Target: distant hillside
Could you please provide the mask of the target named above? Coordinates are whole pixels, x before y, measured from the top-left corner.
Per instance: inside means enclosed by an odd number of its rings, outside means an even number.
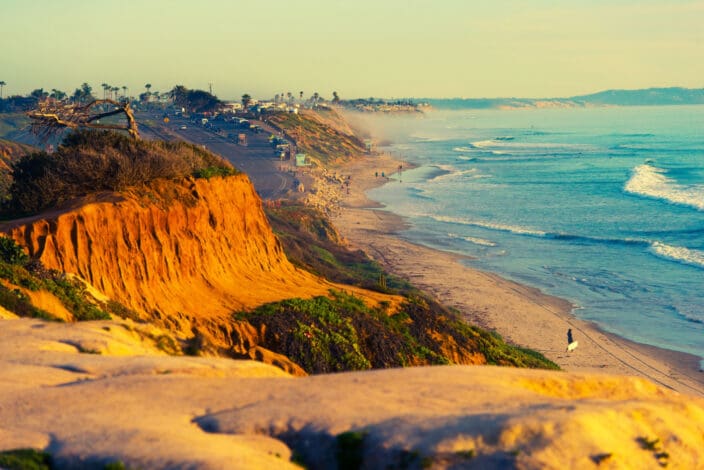
[[[555,108],[601,106],[648,106],[671,105],[689,105],[704,104],[704,89],[691,89],[676,87],[669,88],[655,88],[636,90],[608,90],[592,94],[576,96],[567,98],[491,98],[469,99],[460,98],[438,99],[429,99],[425,100],[434,107],[440,109],[510,109],[533,108]]]
[[[320,109],[316,111],[302,110],[300,114],[280,113],[272,115],[269,119],[269,123],[284,131],[286,135],[295,141],[299,150],[318,162],[326,163],[330,161],[343,161],[352,156],[364,153],[365,149],[363,142],[355,136],[354,132],[347,123],[336,111],[329,109]]]
[[[573,97],[572,100],[579,101],[594,105],[640,106],[647,105],[673,105],[704,104],[704,88],[700,89],[692,89],[674,87],[670,88],[653,88],[641,90],[609,90],[587,95]]]

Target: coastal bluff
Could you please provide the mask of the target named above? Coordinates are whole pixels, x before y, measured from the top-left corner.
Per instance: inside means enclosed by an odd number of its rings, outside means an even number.
[[[309,298],[329,295],[330,289],[343,289],[373,304],[382,301],[396,302],[395,297],[348,286],[341,286],[293,266],[286,257],[263,212],[261,200],[245,174],[206,179],[185,178],[179,181],[155,180],[142,187],[121,192],[102,192],[73,200],[59,208],[30,217],[3,223],[0,229],[46,268],[76,277],[83,281],[97,300],[118,302],[133,312],[134,319],[152,323],[173,333],[177,338],[188,339],[197,336],[211,346],[206,353],[244,355],[279,364],[290,372],[304,373],[286,358],[260,347],[261,333],[248,325],[233,321],[233,312],[246,311],[260,305],[294,297]],[[71,315],[63,309],[57,317],[71,321]]]

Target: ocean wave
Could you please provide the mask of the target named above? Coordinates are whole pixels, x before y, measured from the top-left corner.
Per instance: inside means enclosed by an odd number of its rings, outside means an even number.
[[[468,168],[470,169],[459,170],[450,165],[433,165],[442,172],[434,175],[425,182],[430,183],[437,183],[438,181],[442,181],[450,179],[454,179],[467,176],[472,179],[492,178],[492,175],[478,173],[478,168]]]
[[[473,162],[478,160],[477,157],[470,157],[462,155],[463,156],[458,156],[457,159],[460,160],[468,162]]]
[[[475,149],[499,149],[519,151],[549,150],[552,152],[558,150],[562,152],[583,151],[594,148],[586,144],[564,143],[542,142],[518,142],[511,140],[498,138],[494,139],[471,142],[470,146]]]
[[[655,254],[661,257],[681,263],[695,266],[700,268],[704,268],[704,251],[695,250],[683,247],[668,245],[661,242],[653,242],[651,245],[651,251]]]
[[[453,151],[462,153],[471,152],[476,149],[472,147],[460,146],[459,147],[455,147],[454,146]]]
[[[434,215],[426,214],[426,216],[439,222],[451,223],[461,225],[473,226],[483,228],[524,235],[530,235],[543,237],[548,234],[545,232],[526,227],[515,226],[506,224],[488,222],[480,221],[476,221],[460,217],[455,217],[439,215]]]
[[[489,247],[494,247],[498,245],[494,242],[488,240],[476,237],[465,236],[461,236],[453,233],[448,233],[449,238],[461,239],[470,243],[477,245]]]
[[[578,243],[596,244],[605,245],[624,245],[646,247],[650,247],[653,242],[649,240],[634,238],[612,238],[554,232],[544,231],[529,227],[467,219],[468,218],[426,214],[417,214],[420,216],[428,217],[439,222],[470,226],[520,235],[548,239]]]
[[[643,164],[634,168],[631,178],[627,181],[624,187],[624,191],[633,194],[659,199],[665,200],[671,203],[693,207],[699,210],[704,210],[704,185],[683,185],[679,184],[673,179],[666,176],[666,170],[661,169],[647,164]]]

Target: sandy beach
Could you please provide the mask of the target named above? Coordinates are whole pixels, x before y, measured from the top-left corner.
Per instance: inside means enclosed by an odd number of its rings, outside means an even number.
[[[366,198],[366,191],[388,181],[374,173],[392,175],[404,163],[390,156],[382,155],[358,158],[338,169],[338,173],[351,176],[350,190],[326,185],[324,180],[319,179],[318,193],[341,203],[329,211],[338,230],[351,246],[364,250],[369,256],[383,264],[388,271],[405,278],[446,305],[458,309],[467,321],[499,333],[510,343],[538,350],[566,371],[639,376],[682,393],[704,396],[704,373],[700,370],[699,357],[635,343],[602,330],[592,323],[581,320],[572,314],[573,305],[568,301],[544,294],[536,289],[507,280],[497,275],[468,267],[457,255],[432,249],[408,242],[401,237],[406,223],[401,217],[381,209],[380,205]],[[566,353],[567,331],[570,327],[579,346],[574,352]],[[390,179],[387,184],[403,184]]]

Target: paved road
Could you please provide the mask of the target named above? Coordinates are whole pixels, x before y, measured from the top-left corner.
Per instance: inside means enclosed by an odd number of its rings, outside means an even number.
[[[136,115],[140,128],[140,133],[144,138],[170,140],[179,139],[199,145],[203,145],[209,150],[230,161],[234,166],[247,174],[262,198],[273,199],[291,197],[295,192],[298,180],[290,171],[282,171],[282,168],[292,168],[291,161],[281,161],[275,154],[268,140],[272,130],[256,133],[251,131],[238,129],[232,124],[217,122],[217,126],[226,134],[246,133],[248,142],[247,146],[239,145],[230,139],[181,117],[169,116],[169,123],[163,124],[163,113],[140,112]]]

